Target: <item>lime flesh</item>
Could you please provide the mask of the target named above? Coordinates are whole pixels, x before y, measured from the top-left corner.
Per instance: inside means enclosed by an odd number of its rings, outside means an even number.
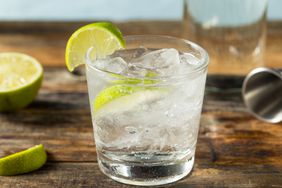
[[[91,59],[94,60],[98,58],[102,58],[113,53],[115,50],[121,49],[125,47],[125,42],[119,29],[111,23],[107,22],[96,22],[98,23],[93,23],[82,27],[73,33],[69,39],[66,48],[65,58],[66,60],[66,65],[69,71],[73,71],[78,66],[85,63],[85,56],[87,52],[90,48],[93,48],[91,55]]]
[[[4,53],[0,53],[0,111],[12,111],[20,109],[26,106],[32,102],[36,96],[41,85],[42,80],[43,76],[43,69],[39,62],[35,59],[27,55],[19,53],[9,52]]]
[[[122,112],[131,110],[137,107],[139,106],[137,105],[148,103],[153,100],[158,99],[166,95],[168,93],[164,90],[159,88],[148,88],[140,86],[128,85],[116,85],[107,88],[101,91],[96,97],[93,105],[95,114],[107,114],[122,113]]]
[[[94,110],[95,112],[108,103],[114,100],[123,96],[129,95],[135,92],[142,90],[140,87],[135,87],[123,85],[116,85],[107,88],[101,91],[96,97],[94,103]]]
[[[1,158],[0,159],[0,175],[3,176],[8,176],[22,174],[30,172],[38,169],[44,165],[46,163],[47,157],[44,147],[42,144],[40,144],[28,149],[8,156]]]

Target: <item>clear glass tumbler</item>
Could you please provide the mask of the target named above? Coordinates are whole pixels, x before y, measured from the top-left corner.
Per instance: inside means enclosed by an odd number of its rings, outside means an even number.
[[[113,179],[123,183],[137,185],[159,185],[174,182],[186,176],[193,168],[195,152],[207,72],[208,56],[204,49],[193,43],[185,40],[164,36],[131,36],[125,37],[126,43],[126,49],[118,51],[102,60],[92,60],[87,56],[86,71],[94,133],[99,166],[102,172]],[[165,61],[173,63],[179,59],[184,66],[190,64],[186,68],[174,69],[167,75],[158,74],[159,69],[153,67],[144,69],[140,63],[129,64],[149,52],[163,53],[162,49],[166,49],[166,56],[162,54]],[[115,68],[115,72],[110,69],[114,67],[115,61],[119,61],[119,66],[125,66],[127,73],[123,71],[116,72],[120,67]],[[146,62],[141,63],[153,65],[157,60],[147,56]],[[103,63],[112,66],[106,70],[98,67]],[[176,51],[178,55],[172,59]],[[169,63],[164,66],[169,67]]]

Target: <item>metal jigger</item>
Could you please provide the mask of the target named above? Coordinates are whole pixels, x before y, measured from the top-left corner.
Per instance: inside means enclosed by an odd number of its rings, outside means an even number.
[[[242,93],[245,105],[250,112],[256,117],[261,120],[272,123],[278,123],[282,121],[282,69],[273,69],[262,67],[261,68],[257,68],[250,72],[245,79],[243,84]]]

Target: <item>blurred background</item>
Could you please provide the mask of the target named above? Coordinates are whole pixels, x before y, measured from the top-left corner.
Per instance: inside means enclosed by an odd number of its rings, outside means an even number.
[[[140,1],[136,0],[82,0],[78,1],[60,0],[50,0],[46,1],[30,0],[11,0],[3,2],[0,7],[0,21],[74,21],[109,20],[118,21],[141,20],[181,20],[183,13],[183,0],[144,0]],[[274,21],[278,20],[282,20],[282,0],[270,0],[268,10],[268,20]]]
[[[66,42],[72,33],[80,27],[86,24],[97,21],[112,21],[119,27],[124,35],[152,34],[167,35],[189,39],[205,47],[205,45],[189,36],[184,23],[191,23],[184,20],[184,3],[186,0],[98,0],[82,0],[78,1],[58,0],[39,1],[37,0],[3,0],[0,9],[0,51],[15,51],[29,54],[33,56],[43,63],[43,65],[56,66],[64,64],[64,54]],[[280,60],[279,56],[282,50],[280,47],[280,26],[279,22],[282,21],[282,0],[269,0],[267,11],[268,31],[267,43],[266,54],[266,66],[275,67],[280,66]],[[213,70],[211,65],[209,71],[216,73],[220,66]],[[200,16],[205,16],[204,13],[197,11]],[[238,12],[238,19],[235,13],[235,18],[239,20],[240,14]],[[252,13],[255,7],[251,7],[251,11],[247,11]],[[238,0],[239,4],[245,0]],[[200,1],[205,3],[205,0]],[[210,5],[206,5],[210,8]],[[197,31],[196,33],[202,33]]]

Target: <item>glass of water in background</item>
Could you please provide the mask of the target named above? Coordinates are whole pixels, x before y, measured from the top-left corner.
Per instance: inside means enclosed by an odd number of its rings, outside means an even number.
[[[202,45],[209,53],[211,61],[209,68],[210,73],[233,75],[245,75],[252,69],[259,66],[262,66],[264,62],[264,55],[266,31],[266,18],[267,0],[185,0],[186,6],[184,16],[185,33],[185,37]]]
[[[126,41],[126,49],[117,51],[104,59],[92,60],[88,56],[86,66],[86,72],[96,147],[100,169],[108,176],[120,182],[137,185],[159,185],[174,182],[184,177],[191,171],[193,166],[205,85],[208,61],[208,55],[201,47],[185,40],[163,36],[127,36]]]

